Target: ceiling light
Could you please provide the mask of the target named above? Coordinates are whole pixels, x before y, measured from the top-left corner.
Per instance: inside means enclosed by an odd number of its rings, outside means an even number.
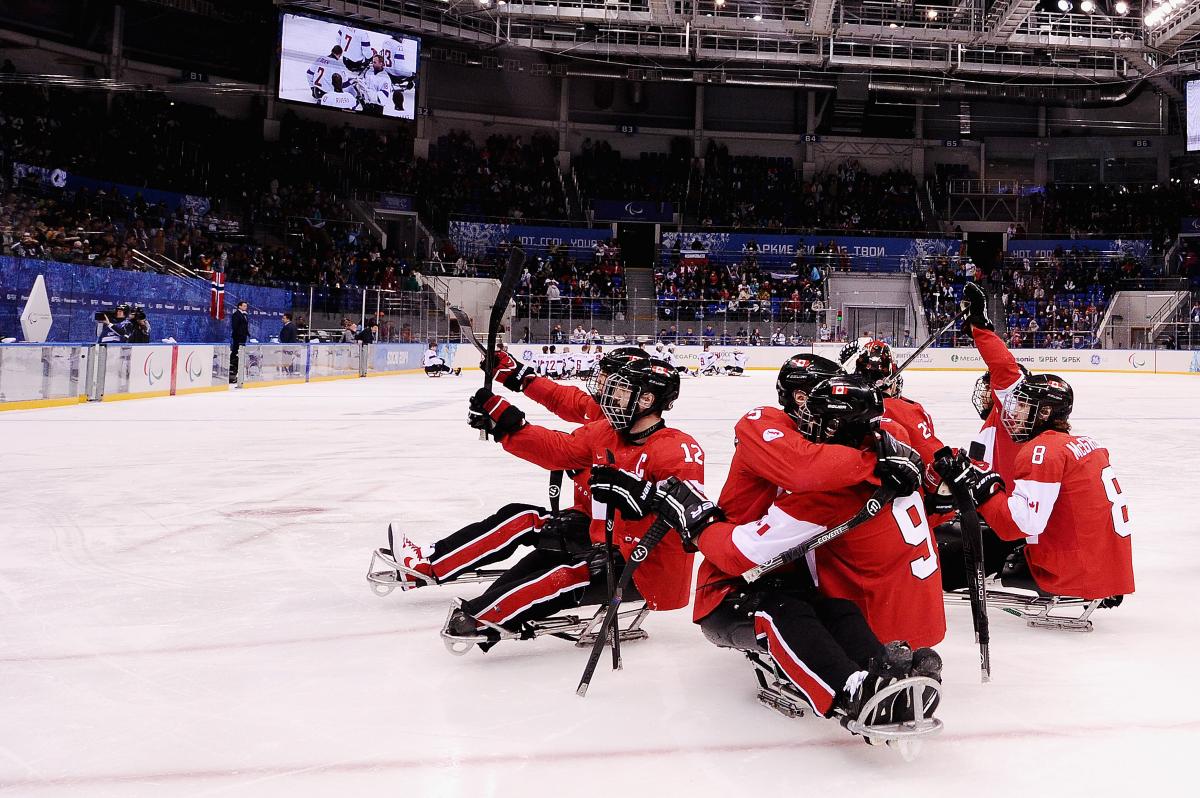
[[[757,22],[761,22],[762,20],[762,15],[760,14],[756,14],[753,16],[753,20]]]
[[[1086,14],[1092,14],[1096,8],[1094,0],[1081,0],[1080,5],[1080,10]]]
[[[930,20],[936,20],[938,17],[938,10],[931,8],[926,11],[926,18]]]
[[[1057,5],[1058,9],[1064,13],[1070,12],[1073,7],[1073,3],[1069,0],[1057,0]]]
[[[1115,4],[1114,9],[1117,14],[1121,16],[1124,16],[1128,14],[1130,9],[1127,0],[1118,0]]]
[[[895,29],[899,26],[894,22],[890,22],[892,23],[889,23],[889,28],[891,29]]]
[[[724,6],[725,4],[725,0],[714,0],[715,6],[719,8]]]

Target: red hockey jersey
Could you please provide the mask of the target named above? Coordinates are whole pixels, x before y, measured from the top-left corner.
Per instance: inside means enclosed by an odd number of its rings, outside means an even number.
[[[993,401],[991,410],[975,440],[984,446],[984,456],[980,459],[987,464],[1011,486],[1014,473],[1014,462],[1019,446],[1011,437],[1001,421],[1001,402],[996,393],[1009,390],[1023,377],[1015,359],[1001,338],[991,331],[972,326],[972,334],[976,347],[989,369]]]
[[[529,424],[501,440],[506,451],[548,469],[588,468],[607,463],[607,452],[613,452],[616,467],[632,472],[645,479],[657,482],[673,476],[703,485],[704,452],[691,436],[677,429],[662,428],[638,446],[628,443],[615,432],[606,420],[598,420],[567,434]],[[678,535],[668,534],[635,573],[634,582],[649,606],[656,610],[671,610],[686,606],[690,599],[693,556],[684,551]],[[638,520],[616,517],[613,540],[627,559],[653,521],[654,515]],[[603,542],[607,506],[593,502],[591,509],[591,537],[594,542]]]
[[[586,424],[603,418],[602,409],[591,395],[578,387],[559,384],[551,379],[543,377],[533,377],[524,385],[523,392],[531,399],[549,410],[562,420],[572,423]],[[589,486],[590,468],[578,469],[573,479],[574,497],[572,509],[591,515],[591,503]]]
[[[860,608],[872,630],[882,641],[905,640],[914,646],[933,646],[944,638],[946,626],[942,593],[935,550],[919,493],[898,499],[872,520],[823,545],[810,555],[807,563],[821,594],[851,600]],[[828,492],[781,495],[762,517],[747,523],[719,522],[708,527],[699,538],[699,547],[711,569],[702,571],[697,593],[695,619],[699,620],[712,610],[729,589],[720,581],[734,579],[749,569],[846,521],[861,509],[874,490],[872,485],[864,483],[854,487]]]
[[[980,506],[980,512],[1000,538],[1010,540],[1026,539],[1025,555],[1036,584],[1051,594],[1089,599],[1128,594],[1134,591],[1131,538],[1132,527],[1127,498],[1109,461],[1108,452],[1092,438],[1048,430],[1022,445],[1015,458],[1013,477],[1006,496],[997,495]]]
[[[735,452],[718,502],[730,520],[739,523],[761,518],[780,491],[803,492],[837,489],[872,480],[877,458],[873,452],[844,447],[821,446],[810,442],[798,432],[795,421],[779,407],[761,407],[752,409],[735,424]]]
[[[896,426],[903,428],[906,441],[916,450],[927,470],[933,463],[935,453],[944,446],[936,434],[932,420],[921,404],[905,397],[886,397],[884,401],[884,415],[881,420],[881,429],[894,435]],[[954,512],[932,516],[928,520],[931,528],[935,528],[942,523],[952,520]]]

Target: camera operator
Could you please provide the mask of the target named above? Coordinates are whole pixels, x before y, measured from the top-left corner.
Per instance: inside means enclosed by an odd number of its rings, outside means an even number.
[[[129,321],[130,325],[128,343],[150,343],[150,326],[143,308],[138,307],[132,310]]]
[[[95,319],[101,325],[98,339],[98,343],[124,343],[129,341],[132,330],[130,320],[126,317],[127,311],[126,306],[118,306],[112,314],[101,312],[96,314]]]

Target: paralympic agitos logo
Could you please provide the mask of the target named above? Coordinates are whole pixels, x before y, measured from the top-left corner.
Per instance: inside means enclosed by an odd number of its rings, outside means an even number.
[[[190,352],[185,361],[185,372],[193,382],[199,380],[203,371],[195,352]],[[196,362],[193,368],[193,358],[196,358]]]
[[[157,381],[161,380],[164,374],[164,368],[160,367],[156,370],[154,365],[155,353],[151,352],[147,356],[144,362],[143,372],[147,379],[149,385],[153,385]]]

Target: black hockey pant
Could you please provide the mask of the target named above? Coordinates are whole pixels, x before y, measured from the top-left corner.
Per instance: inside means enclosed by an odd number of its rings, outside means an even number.
[[[518,632],[523,623],[548,618],[564,610],[583,606],[604,604],[608,599],[604,560],[604,545],[600,544],[583,553],[571,553],[539,549],[524,557],[494,582],[479,597],[462,603],[463,612],[481,621]],[[641,598],[631,584],[622,598],[631,601]],[[623,558],[613,555],[613,568],[618,574],[624,565]]]
[[[451,581],[464,571],[477,569],[506,559],[513,555],[519,546],[526,545],[533,546],[537,541],[539,532],[552,515],[547,508],[512,502],[483,520],[468,525],[434,543],[429,556],[433,571],[439,581]]]
[[[851,674],[867,668],[871,659],[883,657],[882,644],[869,627],[864,616],[852,601],[824,596],[812,589],[768,585],[729,595],[717,608],[699,623],[708,640],[720,646],[751,650],[766,650],[782,671],[816,711],[826,716],[830,715],[836,697]]]

